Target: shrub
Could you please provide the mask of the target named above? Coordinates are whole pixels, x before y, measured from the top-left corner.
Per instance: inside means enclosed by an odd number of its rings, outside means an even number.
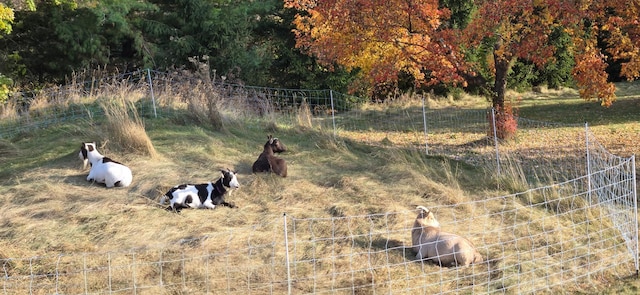
[[[510,103],[506,103],[502,109],[498,108],[495,111],[495,122],[491,122],[491,118],[489,118],[490,122],[490,136],[497,136],[497,138],[505,140],[511,139],[516,136],[518,122],[514,109]],[[494,134],[494,125],[496,129]]]

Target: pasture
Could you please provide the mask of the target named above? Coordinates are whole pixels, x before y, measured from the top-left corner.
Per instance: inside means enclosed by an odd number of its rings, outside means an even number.
[[[535,290],[587,293],[636,294],[640,286],[636,275],[604,271],[585,284],[568,284],[556,281],[568,272],[581,274],[581,270],[548,267],[551,258],[535,259],[517,270],[492,272],[502,262],[497,260],[478,269],[448,270],[444,275],[437,266],[412,261],[413,255],[409,249],[415,205],[439,208],[444,229],[471,234],[499,222],[476,212],[501,212],[507,205],[496,200],[501,196],[518,193],[507,185],[498,190],[494,176],[484,167],[437,155],[426,155],[417,149],[403,147],[403,140],[414,141],[381,129],[355,133],[344,132],[337,136],[324,125],[316,125],[303,108],[288,114],[271,113],[262,117],[242,115],[237,106],[220,106],[219,117],[196,108],[169,116],[134,118],[145,132],[134,136],[148,138],[153,149],[135,148],[114,136],[114,121],[107,118],[83,118],[28,131],[0,141],[0,224],[0,259],[4,259],[4,275],[28,275],[64,277],[54,287],[38,281],[43,290],[32,289],[33,282],[4,282],[8,295],[29,291],[36,295],[48,293],[81,294],[111,290],[126,294],[248,293],[243,287],[257,281],[253,294],[285,294],[288,286],[274,272],[287,272],[280,260],[285,258],[282,242],[273,236],[274,228],[282,227],[284,213],[295,226],[303,240],[315,241],[315,235],[334,234],[333,246],[299,242],[291,252],[304,261],[320,261],[297,264],[296,272],[317,275],[312,279],[300,277],[294,285],[294,293],[371,293],[377,281],[386,281],[383,291],[400,295],[418,292],[453,292],[463,286],[474,292],[495,292],[518,293],[517,284],[520,278],[542,276],[522,269],[546,269],[540,284],[550,283],[556,287],[532,286]],[[619,85],[618,100],[610,109],[602,109],[597,102],[582,102],[572,90],[519,94],[519,116],[542,121],[569,123],[589,122],[599,141],[614,153],[627,156],[640,153],[640,84],[623,83]],[[240,187],[225,198],[239,208],[218,207],[214,210],[184,210],[178,215],[157,204],[162,194],[176,184],[215,181],[225,167],[237,171]],[[128,165],[133,172],[133,182],[128,188],[109,188],[87,182],[78,153],[81,142],[97,141],[101,153]],[[524,198],[516,197],[511,204],[532,220],[546,220],[527,228],[530,246],[549,242],[550,227],[558,240],[570,240],[570,244],[558,243],[564,249],[580,242],[571,237],[582,232],[550,212],[535,207],[523,208]],[[263,150],[264,140],[269,133],[282,140],[289,150],[278,156],[287,160],[288,174],[286,178],[266,173],[252,174],[252,164]],[[484,109],[487,103],[477,96],[459,99],[431,98],[430,108]],[[420,103],[406,97],[393,105],[368,105],[372,113],[383,112],[390,124],[397,124],[407,108]],[[386,238],[358,237],[362,224],[354,221],[372,215],[385,217],[369,219],[369,224],[391,222]],[[120,105],[134,108],[144,95],[128,89],[103,95],[101,99],[123,101]],[[417,280],[425,280],[432,275],[461,277],[465,280],[439,286],[437,290],[413,287]],[[105,264],[124,266],[103,271],[109,283],[85,276],[72,276],[74,268],[94,270]],[[349,254],[357,247],[376,250],[367,259]],[[172,103],[179,104],[199,97],[192,91]],[[160,267],[143,262],[159,258],[166,262]],[[487,238],[474,241],[478,246],[497,242]],[[514,257],[517,249],[505,250],[504,257]],[[65,261],[66,256],[83,255],[81,260]],[[376,262],[386,255],[386,265],[380,268]],[[153,285],[160,272],[166,282]],[[500,277],[499,284],[478,284]],[[610,226],[606,220],[595,219],[590,222]],[[191,279],[201,285],[175,283]],[[560,141],[563,134],[546,134]],[[331,220],[326,229],[318,220]],[[402,265],[399,273],[388,264]],[[491,259],[493,249],[482,248]],[[96,101],[84,101],[88,109]],[[607,252],[597,253],[606,261]],[[348,272],[353,268],[371,271]]]

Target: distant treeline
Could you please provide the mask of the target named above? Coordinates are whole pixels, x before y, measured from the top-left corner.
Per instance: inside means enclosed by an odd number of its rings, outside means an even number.
[[[13,20],[9,22],[8,17],[0,18],[0,23],[10,23],[10,30],[0,31],[0,85],[15,91],[40,88],[48,85],[68,82],[72,76],[100,69],[108,74],[128,72],[146,68],[165,70],[184,69],[246,85],[300,89],[331,89],[358,94],[352,82],[358,73],[358,69],[347,70],[337,65],[333,67],[323,66],[312,56],[297,48],[292,23],[297,10],[284,7],[284,0],[116,0],[94,1],[72,0],[15,0],[0,5],[13,10]],[[530,62],[518,60],[510,76],[509,87],[520,88],[542,83],[555,87],[571,84],[571,56],[558,56],[553,68],[538,70]],[[373,85],[376,93],[412,90],[412,78],[408,74],[392,84]],[[441,1],[441,5],[450,5],[459,24],[470,12],[452,6],[473,0]],[[469,77],[470,90],[482,91],[492,82],[481,77]],[[558,34],[551,41],[562,43],[566,35]],[[442,85],[432,88],[437,91],[451,91],[448,87]],[[487,53],[481,47],[474,51],[479,56]],[[611,76],[616,78],[616,65],[611,65]]]

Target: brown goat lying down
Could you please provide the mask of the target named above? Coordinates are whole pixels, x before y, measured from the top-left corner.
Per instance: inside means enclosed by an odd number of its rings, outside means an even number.
[[[412,232],[412,237],[413,249],[418,260],[429,260],[441,266],[467,266],[473,263],[482,262],[483,258],[470,241],[458,235],[444,232],[441,231],[440,225],[433,213],[423,206],[418,206],[419,213],[416,218]]]
[[[257,160],[253,163],[252,168],[253,173],[264,172],[272,172],[280,176],[285,177],[287,176],[287,167],[286,162],[284,159],[276,157],[273,153],[278,153],[283,152],[287,150],[280,140],[269,135],[268,137],[268,141],[264,144],[263,151],[259,156]]]

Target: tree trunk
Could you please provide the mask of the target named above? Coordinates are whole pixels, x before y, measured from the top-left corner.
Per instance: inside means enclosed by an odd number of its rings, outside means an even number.
[[[492,104],[493,107],[496,111],[495,121],[494,121],[497,137],[501,139],[508,139],[515,135],[517,128],[517,122],[510,106],[505,108],[505,95],[507,84],[507,76],[510,68],[513,55],[503,48],[502,48],[502,41],[498,40],[494,46],[494,50],[495,82],[493,91]]]
[[[496,60],[495,66],[496,72],[495,77],[494,92],[492,100],[493,107],[498,110],[503,110],[504,108],[505,95],[507,83],[507,78],[509,67],[509,61],[501,60],[500,61]]]
[[[502,45],[502,41],[497,41],[494,47],[493,56],[494,54],[495,72],[495,80],[493,92],[492,103],[493,107],[497,110],[504,110],[504,105],[505,95],[507,83],[507,77],[512,57],[504,50],[500,50]]]

